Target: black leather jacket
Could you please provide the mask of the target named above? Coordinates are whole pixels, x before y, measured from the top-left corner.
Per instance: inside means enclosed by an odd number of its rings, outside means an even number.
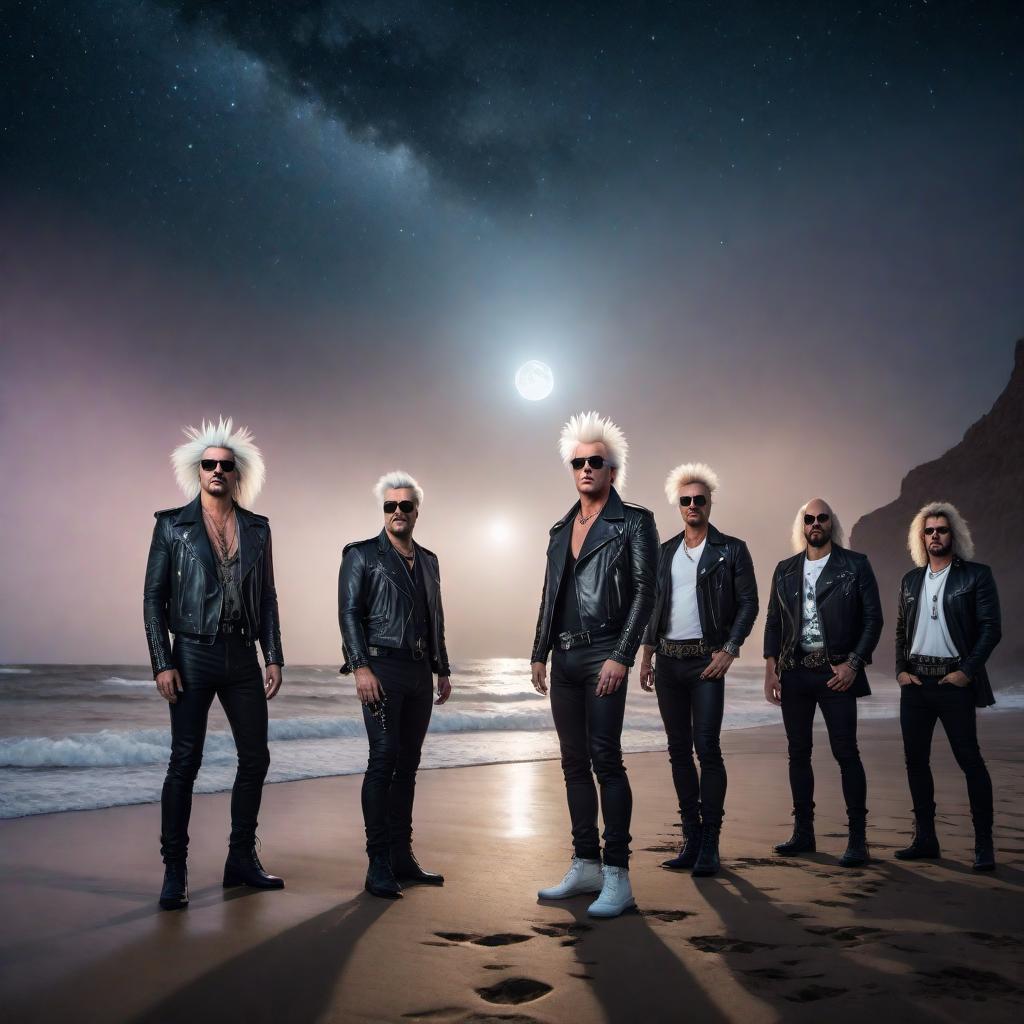
[[[415,612],[412,586],[408,572],[384,530],[377,537],[345,545],[339,573],[338,596],[338,612],[345,662],[341,671],[346,674],[370,664],[368,646],[409,648],[414,638],[409,634]],[[450,668],[445,644],[444,619],[440,589],[439,563],[436,554],[416,543],[415,550],[423,572],[431,631],[431,669],[436,675],[449,676]]]
[[[867,556],[833,544],[830,559],[815,584],[818,613],[827,657],[833,664],[847,657],[858,672],[850,691],[857,697],[871,693],[863,666],[869,664],[881,634],[883,619],[877,583]],[[779,563],[774,572],[764,637],[764,657],[776,657],[778,672],[794,668],[800,653],[799,638],[802,621],[802,599],[804,554],[800,553]]]
[[[187,505],[155,513],[156,521],[147,564],[143,604],[145,628],[154,675],[173,667],[168,632],[188,634],[213,644],[219,628],[223,595],[212,550],[202,518],[200,496]],[[277,598],[272,561],[271,534],[268,518],[235,505],[238,525],[242,600],[248,634],[259,639],[266,664],[284,665]]]
[[[752,560],[745,542],[723,534],[709,522],[706,541],[697,570],[697,603],[703,638],[717,650],[727,642],[739,648],[750,633],[757,615],[759,604]],[[661,545],[658,573],[658,591],[653,613],[643,638],[644,645],[656,645],[659,638],[665,637],[670,620],[672,587],[671,570],[673,559],[685,534],[681,532]]]
[[[604,508],[587,535],[575,566],[574,576],[582,628],[598,634],[618,633],[611,658],[627,666],[632,665],[655,601],[658,536],[653,513],[646,508],[623,502],[613,487]],[[572,533],[572,523],[579,510],[579,502],[551,528],[545,576],[531,662],[545,662],[553,645],[552,624]]]
[[[1001,638],[1001,618],[998,594],[991,570],[988,566],[954,557],[943,593],[943,610],[950,637],[961,658],[961,669],[970,679],[976,706],[983,707],[996,703],[985,664]],[[901,580],[896,631],[896,673],[911,672],[910,652],[915,634],[925,568],[917,568],[908,572]]]

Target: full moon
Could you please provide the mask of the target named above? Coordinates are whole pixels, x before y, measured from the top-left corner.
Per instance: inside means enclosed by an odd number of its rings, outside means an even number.
[[[539,401],[549,396],[553,389],[553,375],[549,366],[542,362],[535,360],[530,360],[522,365],[517,371],[515,377],[515,385],[520,395],[524,398],[531,401]]]

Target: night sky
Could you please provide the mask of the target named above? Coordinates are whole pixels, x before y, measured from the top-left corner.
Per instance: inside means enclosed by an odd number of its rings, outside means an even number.
[[[91,0],[87,3],[4,3],[0,34],[0,469],[3,475],[0,661],[145,662],[140,588],[154,509],[179,504],[167,458],[184,424],[223,413],[251,426],[268,457],[268,485],[254,507],[273,523],[286,653],[292,663],[338,659],[335,582],[341,544],[380,529],[370,485],[397,464],[417,475],[427,494],[416,538],[440,554],[452,656],[529,655],[548,528],[575,496],[554,450],[560,424],[575,410],[594,407],[618,420],[633,445],[628,498],[656,509],[663,538],[679,526],[660,489],[667,469],[688,458],[712,462],[724,482],[712,521],[749,541],[762,584],[782,556],[795,507],[820,492],[847,523],[892,498],[908,468],[949,448],[1001,391],[1024,320],[1024,20],[1019,3],[493,3]],[[512,374],[529,357],[552,365],[556,392],[536,405],[515,395]],[[759,657],[757,632],[744,654]]]

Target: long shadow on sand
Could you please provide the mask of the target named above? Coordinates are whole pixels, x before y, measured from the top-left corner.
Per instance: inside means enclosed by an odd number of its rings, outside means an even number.
[[[211,969],[133,1019],[134,1024],[166,1024],[179,1021],[191,1024],[224,1024],[228,1021],[308,1022],[318,1020],[329,1003],[352,950],[371,926],[393,904],[360,896],[347,903],[323,913]]]

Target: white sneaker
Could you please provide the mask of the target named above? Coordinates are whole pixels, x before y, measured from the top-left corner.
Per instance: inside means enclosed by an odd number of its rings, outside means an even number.
[[[627,868],[605,865],[604,870],[604,885],[597,900],[588,907],[588,915],[601,918],[611,918],[636,905],[632,893],[628,870]]]
[[[605,883],[600,860],[589,860],[573,857],[570,867],[561,882],[554,886],[542,889],[538,893],[539,899],[562,899],[583,893],[600,892]]]

